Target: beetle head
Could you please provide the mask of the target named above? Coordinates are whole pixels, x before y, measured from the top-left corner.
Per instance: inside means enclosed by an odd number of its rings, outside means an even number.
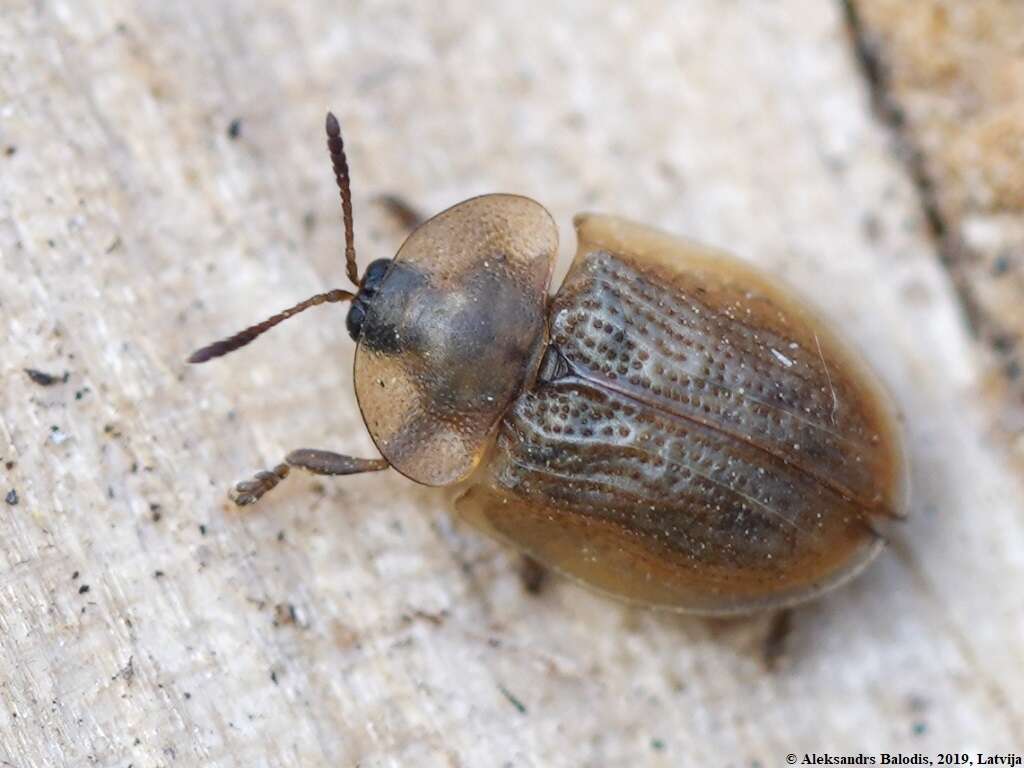
[[[416,481],[430,485],[448,485],[466,477],[478,463],[501,416],[536,367],[544,341],[547,289],[557,244],[557,230],[547,210],[528,198],[512,195],[487,195],[465,201],[426,221],[409,236],[363,306],[354,369],[355,390],[365,424],[379,450],[397,470]]]
[[[354,378],[357,400],[370,435],[387,462],[410,479],[428,485],[449,485],[468,476],[484,454],[502,414],[538,366],[544,344],[548,285],[557,247],[557,230],[549,213],[535,201],[515,195],[484,195],[458,204],[417,227],[392,260],[375,260],[359,279],[355,257],[348,169],[337,120],[327,115],[328,146],[341,196],[346,238],[346,270],[357,292],[338,289],[320,294],[231,337],[197,351],[188,360],[200,363],[239,348],[289,317],[321,303],[352,301],[346,319],[347,331],[357,343]]]

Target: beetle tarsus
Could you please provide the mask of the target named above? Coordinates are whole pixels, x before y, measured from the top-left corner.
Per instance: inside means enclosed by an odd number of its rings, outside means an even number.
[[[318,449],[298,449],[288,454],[284,463],[279,464],[272,469],[258,472],[249,480],[237,483],[229,493],[229,497],[239,507],[247,506],[256,502],[288,476],[292,468],[299,468],[318,475],[350,475],[387,469],[390,465],[383,459],[364,459]]]
[[[257,472],[251,480],[239,482],[229,491],[229,497],[238,507],[247,506],[256,502],[264,495],[278,485],[290,473],[290,467],[284,463],[277,465],[273,470]]]

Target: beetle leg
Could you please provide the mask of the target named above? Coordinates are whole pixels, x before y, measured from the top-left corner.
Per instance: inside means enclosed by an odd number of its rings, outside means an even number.
[[[547,570],[544,565],[529,555],[523,554],[520,561],[519,575],[524,589],[531,595],[538,595],[542,589],[547,576]]]
[[[419,210],[399,195],[393,194],[382,194],[377,197],[377,201],[386,208],[388,212],[392,215],[402,228],[410,232],[416,228],[428,218]]]
[[[323,450],[311,449],[297,449],[288,454],[285,461],[289,466],[304,469],[319,475],[350,475],[387,469],[391,465],[384,459],[363,459]]]
[[[792,609],[786,608],[774,614],[771,619],[763,647],[763,660],[765,667],[768,671],[774,671],[787,651],[787,641],[791,633],[792,625]]]
[[[363,459],[323,450],[309,449],[298,449],[288,454],[284,462],[269,470],[259,472],[250,480],[240,482],[231,489],[229,496],[237,506],[246,506],[256,502],[289,474],[292,467],[300,468],[318,475],[349,475],[384,470],[390,466],[385,459]]]

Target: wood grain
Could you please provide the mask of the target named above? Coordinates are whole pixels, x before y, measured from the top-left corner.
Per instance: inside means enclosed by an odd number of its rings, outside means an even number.
[[[448,0],[439,8],[401,3],[40,3],[12,0],[0,26],[0,362],[0,497],[0,547],[0,766],[569,766],[782,765],[786,753],[1021,749],[1024,724],[1024,508],[1020,481],[992,434],[982,394],[984,366],[926,225],[917,189],[875,115],[838,6],[813,0],[760,3],[720,2],[565,8],[532,0],[485,10],[463,0]],[[342,119],[353,177],[356,237],[361,263],[394,253],[404,234],[375,196],[394,193],[431,212],[486,190],[527,194],[550,207],[562,232],[560,277],[572,252],[571,215],[584,209],[618,213],[721,247],[783,275],[843,327],[889,384],[904,414],[915,483],[911,519],[863,578],[793,615],[786,651],[768,670],[763,646],[778,657],[771,616],[716,622],[628,609],[555,579],[536,597],[523,593],[512,557],[447,515],[447,499],[389,473],[319,482],[299,476],[243,514],[226,504],[226,486],[302,446],[373,455],[351,392],[352,348],[338,307],[317,308],[222,361],[191,369],[183,361],[194,348],[344,281],[343,236],[321,127],[328,107]],[[69,377],[44,388],[24,368]]]
[[[1010,0],[989,0],[966,4],[948,0],[902,3],[897,0],[860,0],[846,4],[880,119],[889,124],[907,170],[918,188],[936,250],[950,275],[970,324],[987,352],[986,376],[993,405],[993,428],[1004,438],[1017,462],[1024,462],[1024,284],[1024,173],[1020,173],[1024,142],[1024,5]]]

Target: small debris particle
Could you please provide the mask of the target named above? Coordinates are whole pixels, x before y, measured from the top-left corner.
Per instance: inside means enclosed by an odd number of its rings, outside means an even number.
[[[36,369],[26,368],[24,370],[33,383],[42,386],[51,386],[58,383],[67,383],[69,376],[69,372],[65,371],[63,375],[59,376],[41,371]]]
[[[881,239],[882,233],[882,226],[881,221],[875,213],[869,212],[863,218],[862,223],[862,227],[865,237],[871,242],[877,242]]]
[[[150,503],[149,507],[151,515],[151,520],[155,523],[160,521],[162,517],[161,505],[157,503]]]
[[[5,468],[8,470],[12,470],[15,466],[15,463],[12,459],[11,461],[7,461],[5,464]]]
[[[992,344],[995,350],[1000,353],[1005,354],[1012,352],[1018,340],[1008,334],[995,334],[992,339]]]
[[[1009,256],[1005,254],[1001,254],[994,259],[992,266],[992,275],[995,277],[1000,277],[1008,273],[1011,267],[1011,262]]]
[[[16,154],[18,150],[15,145],[9,145],[5,148],[4,152],[7,157],[10,157]]]
[[[445,608],[439,612],[435,613],[418,609],[402,616],[403,621],[410,623],[417,619],[424,620],[436,626],[440,626],[449,617],[449,613]]]
[[[912,725],[912,731],[913,735],[917,736],[921,736],[927,731],[927,727],[925,723],[920,721],[916,722]]]
[[[73,580],[77,580],[80,576],[80,572],[77,570],[75,570],[72,575],[71,579]]]
[[[284,542],[285,540],[285,532],[286,531],[283,530],[279,531],[276,538],[278,542]]]
[[[105,248],[105,254],[110,254],[117,250],[121,246],[122,242],[121,238],[118,234],[109,245]]]
[[[199,524],[198,529],[201,535],[204,536],[207,534],[207,529],[205,524]]]
[[[294,605],[290,603],[280,603],[275,605],[274,612],[274,626],[280,626],[292,624],[296,624],[298,620],[297,612]]]
[[[186,691],[183,695],[186,700],[190,700],[192,695],[191,694],[191,693]]]
[[[83,387],[85,388],[80,389],[75,392],[75,400],[81,400],[90,391],[88,387]]]
[[[498,683],[498,687],[501,692],[520,714],[527,714],[527,709],[523,703],[504,686]]]
[[[772,347],[770,350],[774,356],[781,364],[787,368],[794,365],[794,361],[782,353]]]
[[[236,117],[230,121],[227,131],[228,138],[234,140],[240,137],[242,124],[241,118]]]
[[[659,751],[663,751],[665,747],[665,743],[662,739],[658,738],[653,738],[651,741],[651,746],[653,750]]]
[[[135,674],[134,665],[134,657],[132,654],[127,662],[112,678],[113,679],[122,678],[127,685],[131,685]]]
[[[5,501],[8,505],[13,506],[18,505],[19,501],[19,497],[16,489],[12,489],[5,495]]]
[[[164,577],[165,573],[161,570],[155,570],[153,574],[154,578],[159,579]]]
[[[317,221],[316,215],[314,211],[310,210],[305,213],[302,220],[304,230],[307,235],[311,234],[316,227]]]
[[[89,584],[84,584],[79,587],[78,593],[81,594],[85,594],[89,592],[91,588]]]
[[[270,677],[273,683],[276,685],[278,684],[278,678],[276,670],[272,669],[270,673]]]

